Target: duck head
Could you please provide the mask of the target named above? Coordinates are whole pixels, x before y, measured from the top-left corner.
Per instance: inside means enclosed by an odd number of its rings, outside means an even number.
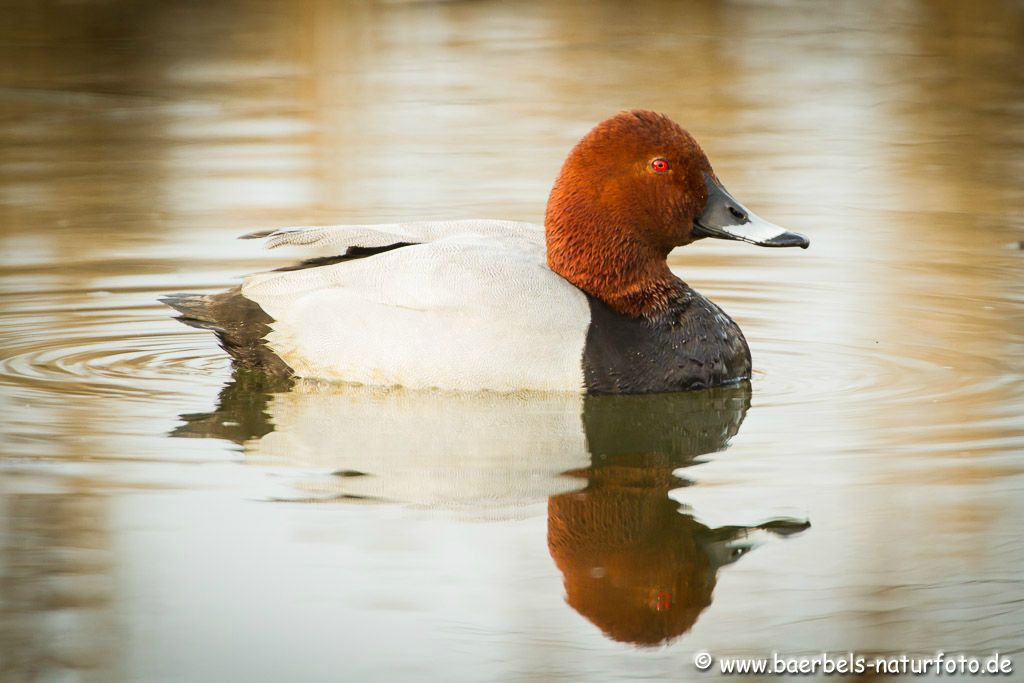
[[[707,237],[743,241],[766,247],[810,246],[806,236],[787,231],[756,216],[728,193],[715,174],[709,161],[695,139],[671,119],[651,111],[635,110],[620,113],[596,125],[570,152],[550,193],[545,220],[548,265],[552,270],[623,315],[656,315],[686,286],[670,272],[666,259],[672,249]]]

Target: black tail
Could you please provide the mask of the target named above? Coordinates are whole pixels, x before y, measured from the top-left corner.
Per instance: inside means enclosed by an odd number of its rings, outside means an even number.
[[[220,326],[213,315],[211,296],[185,293],[173,293],[160,298],[159,301],[171,307],[181,314],[176,319],[190,326],[205,329],[219,330]]]
[[[243,296],[239,286],[211,296],[184,293],[167,295],[159,300],[180,313],[177,319],[190,326],[213,331],[218,338],[222,348],[230,354],[237,367],[257,369],[278,376],[290,376],[294,374],[291,368],[267,346],[265,337],[271,330],[272,318],[255,302]]]

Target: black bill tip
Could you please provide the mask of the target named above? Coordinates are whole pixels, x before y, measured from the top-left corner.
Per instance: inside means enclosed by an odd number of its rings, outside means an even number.
[[[799,233],[791,232],[787,231],[766,240],[757,243],[760,245],[770,247],[799,247],[806,250],[810,245],[810,241],[808,237]]]

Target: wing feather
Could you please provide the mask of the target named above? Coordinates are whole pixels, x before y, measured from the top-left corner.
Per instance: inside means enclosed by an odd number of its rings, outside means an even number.
[[[497,220],[451,220],[447,221],[424,221],[369,225],[304,226],[284,228],[269,232],[255,232],[242,237],[247,239],[266,238],[266,248],[272,249],[284,246],[295,246],[343,250],[352,247],[376,248],[398,243],[427,243],[460,235],[474,235],[497,239],[526,240],[543,243],[543,226],[524,222]]]

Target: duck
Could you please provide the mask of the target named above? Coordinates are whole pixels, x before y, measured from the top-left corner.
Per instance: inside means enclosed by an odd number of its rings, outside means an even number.
[[[246,234],[243,238],[264,240],[267,248],[293,247],[305,250],[305,258],[294,265],[246,276],[238,286],[216,294],[172,294],[162,298],[186,325],[212,331],[236,367],[282,377],[355,384],[458,391],[550,391],[589,394],[646,394],[684,391],[743,382],[751,377],[751,352],[740,327],[720,308],[673,273],[666,260],[672,250],[708,238],[739,241],[765,247],[809,247],[809,239],[760,218],[729,194],[694,137],[665,114],[629,109],[598,123],[570,150],[550,191],[543,224],[493,219],[421,221],[368,225],[301,226]]]

